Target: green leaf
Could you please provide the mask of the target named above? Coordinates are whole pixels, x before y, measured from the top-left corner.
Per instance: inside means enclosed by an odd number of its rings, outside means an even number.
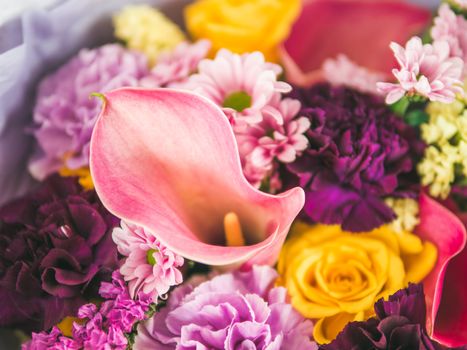
[[[413,110],[407,113],[404,118],[405,122],[410,125],[414,126],[418,126],[424,123],[428,122],[429,118],[428,114],[425,111],[417,109],[418,110]]]
[[[410,104],[410,101],[408,97],[405,96],[401,98],[401,99],[389,106],[392,111],[396,114],[400,116],[404,116]]]

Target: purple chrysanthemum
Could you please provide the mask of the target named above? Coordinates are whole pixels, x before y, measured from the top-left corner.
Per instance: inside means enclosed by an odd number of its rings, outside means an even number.
[[[332,343],[320,346],[320,350],[337,350],[348,349],[371,350],[410,350],[414,349],[425,350],[443,350],[448,348],[441,345],[429,337],[426,330],[426,309],[425,298],[422,285],[411,284],[408,288],[400,290],[393,295],[386,301],[380,299],[375,305],[375,309],[376,317],[363,322],[350,322]],[[464,346],[458,349],[465,349]]]
[[[281,287],[272,288],[278,273],[269,266],[256,266],[249,272],[236,272],[220,275],[195,287],[188,284],[175,289],[168,300],[168,304],[146,322],[139,325],[134,347],[135,350],[150,349],[175,349],[179,350],[198,349],[221,349],[231,350],[238,349],[279,350],[291,349],[312,350],[317,348],[316,344],[310,340],[312,329],[312,323],[303,319],[286,301],[286,290]]]
[[[301,113],[309,118],[312,127],[306,132],[309,142],[309,147],[298,160],[289,165],[288,169],[298,176],[300,184],[306,191],[305,213],[314,221],[326,224],[341,224],[344,230],[356,232],[368,231],[394,219],[395,213],[383,202],[384,196],[409,195],[408,186],[403,186],[408,174],[413,170],[413,154],[419,152],[422,145],[416,142],[415,129],[407,125],[387,108],[379,97],[362,93],[343,87],[332,87],[326,84],[320,84],[307,89],[296,88],[292,93],[292,97],[299,99],[303,105]]]
[[[97,281],[110,277],[111,273],[117,266],[117,250],[112,241],[111,234],[112,228],[118,225],[118,220],[104,208],[94,191],[84,191],[74,178],[62,178],[52,175],[35,192],[11,203],[0,209],[0,327],[16,327],[26,330],[39,330],[48,329],[60,321],[63,317],[73,315],[86,299],[97,296]]]
[[[64,167],[75,170],[88,165],[89,161],[89,144],[92,131],[100,110],[101,104],[98,98],[90,98],[90,93],[103,92],[126,86],[137,86],[142,78],[149,74],[146,58],[143,54],[126,50],[121,45],[110,44],[94,49],[83,49],[77,55],[55,72],[45,78],[39,85],[37,99],[33,115],[35,127],[34,134],[37,141],[37,145],[29,166],[30,171],[35,178],[42,179]]]

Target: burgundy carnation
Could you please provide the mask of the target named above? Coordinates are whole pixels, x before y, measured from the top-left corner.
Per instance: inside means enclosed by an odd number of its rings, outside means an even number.
[[[407,181],[413,174],[414,163],[412,158],[421,151],[424,145],[417,141],[416,130],[404,123],[402,119],[394,115],[379,97],[362,93],[343,87],[332,87],[326,84],[320,84],[307,89],[295,88],[291,95],[302,102],[301,115],[308,116],[311,126],[307,133],[309,148],[288,169],[297,176],[306,193],[305,212],[311,220],[327,224],[341,224],[344,230],[356,232],[368,231],[394,219],[396,214],[384,203],[384,196],[401,196],[416,195],[407,185],[418,181]]]
[[[61,320],[65,316],[73,315],[79,306],[89,298],[97,296],[97,282],[102,279],[110,279],[111,273],[117,266],[117,258],[116,247],[111,240],[111,229],[119,223],[102,205],[94,191],[84,191],[74,178],[61,178],[56,175],[49,178],[33,193],[11,203],[0,209],[0,327],[18,327],[27,331],[47,329]]]
[[[446,348],[430,338],[427,333],[425,323],[426,307],[422,284],[412,284],[406,289],[401,290],[390,296],[388,301],[380,299],[375,305],[376,318],[371,318],[364,322],[350,322],[332,343],[320,346],[320,350],[338,350],[347,349],[370,350],[442,350]],[[466,349],[463,347],[458,349]]]

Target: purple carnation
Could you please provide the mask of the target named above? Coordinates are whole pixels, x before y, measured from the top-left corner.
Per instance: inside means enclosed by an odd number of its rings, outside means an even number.
[[[301,114],[309,118],[311,126],[307,133],[309,147],[288,169],[299,178],[300,186],[305,189],[306,197],[305,212],[311,220],[326,224],[341,224],[344,230],[356,232],[369,231],[396,218],[394,212],[383,201],[385,196],[399,196],[415,195],[408,186],[410,177],[413,173],[414,163],[412,159],[423,147],[417,140],[415,129],[405,124],[402,119],[393,114],[379,97],[362,93],[343,87],[332,87],[326,84],[320,84],[307,89],[295,88],[291,95],[302,102]]]
[[[273,288],[277,275],[273,268],[266,266],[254,266],[250,272],[236,272],[220,275],[201,283],[196,287],[190,284],[181,286],[173,291],[166,306],[144,323],[139,324],[134,346],[134,350],[151,349],[175,349],[179,350],[198,349],[224,349],[228,350],[241,349],[276,350],[295,349],[308,350],[317,349],[317,345],[309,339],[313,329],[311,321],[304,320],[286,301],[286,290],[281,287]]]
[[[48,178],[35,192],[4,206],[0,211],[0,327],[17,327],[26,330],[47,330],[66,316],[74,315],[81,304],[85,303],[88,298],[97,297],[98,282],[103,279],[110,279],[111,272],[117,267],[117,252],[111,237],[111,231],[119,221],[104,208],[94,191],[84,191],[74,178],[61,178],[57,175]]]
[[[57,71],[46,77],[39,85],[37,99],[33,115],[35,127],[34,134],[37,141],[37,145],[29,166],[30,171],[35,178],[41,179],[65,166],[70,169],[78,169],[89,164],[89,144],[92,131],[100,110],[101,104],[98,98],[90,98],[91,93],[107,91],[126,86],[137,86],[140,82],[149,72],[146,59],[143,54],[127,50],[117,44],[110,44],[94,49],[84,49]]]
[[[350,322],[332,343],[320,346],[320,350],[337,350],[348,349],[371,350],[402,350],[406,349],[431,350],[442,350],[446,348],[430,338],[427,333],[425,324],[426,320],[426,307],[422,284],[417,285],[412,284],[407,288],[401,290],[390,296],[388,302],[381,299],[375,304],[375,308],[376,318],[371,318],[364,322]]]

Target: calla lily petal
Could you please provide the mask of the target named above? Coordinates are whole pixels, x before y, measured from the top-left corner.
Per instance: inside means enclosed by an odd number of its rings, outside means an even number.
[[[192,260],[213,265],[238,265],[242,263],[274,263],[291,223],[304,205],[303,189],[295,188],[277,196],[264,193],[251,186],[243,176],[237,147],[231,127],[223,112],[209,100],[193,93],[166,89],[145,90],[126,88],[105,93],[105,104],[92,135],[90,166],[96,190],[105,206],[118,217],[141,226],[156,234],[161,242],[176,253]],[[247,245],[236,247],[226,247],[223,225],[224,216],[231,212],[238,214]]]
[[[289,81],[300,86],[306,86],[323,79],[319,69],[326,58],[334,58],[341,54],[345,55],[357,64],[373,71],[389,74],[396,61],[389,48],[390,41],[404,43],[413,35],[421,32],[431,19],[431,15],[428,10],[396,0],[380,0],[376,1],[360,0],[316,0],[305,2],[300,16],[294,25],[290,34],[280,51],[281,58]]]
[[[464,345],[467,341],[467,281],[464,277],[467,264],[467,254],[464,248],[466,243],[466,230],[459,218],[440,204],[423,193],[420,198],[420,216],[421,222],[417,229],[417,233],[423,238],[436,244],[438,249],[438,261],[433,270],[424,281],[425,292],[427,304],[427,326],[434,339],[450,347]]]

